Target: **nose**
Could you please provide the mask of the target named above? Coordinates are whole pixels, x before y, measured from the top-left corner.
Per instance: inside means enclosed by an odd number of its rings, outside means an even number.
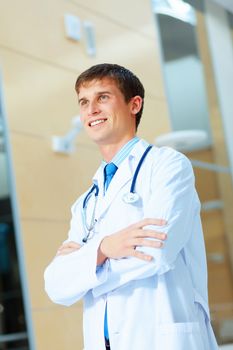
[[[100,113],[100,109],[98,103],[95,101],[90,101],[88,108],[88,116],[92,116],[97,115]]]

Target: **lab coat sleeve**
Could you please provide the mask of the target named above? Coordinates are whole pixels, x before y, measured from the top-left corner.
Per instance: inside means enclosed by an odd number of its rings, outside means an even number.
[[[97,252],[99,246],[102,239],[103,238],[98,235],[81,247],[78,251],[62,256],[56,256],[46,269],[44,274],[45,284],[45,290],[52,301],[56,303],[68,306],[78,301],[91,289],[97,286],[101,283],[106,280],[109,261],[107,261],[99,270],[96,268]],[[82,243],[82,225],[78,224],[81,218],[80,213],[80,201],[72,207],[72,216],[68,240],[65,242],[74,241],[80,244]]]
[[[162,249],[146,247],[138,247],[137,249],[147,254],[152,255],[153,259],[150,263],[135,258],[113,259],[108,259],[110,263],[108,277],[105,283],[98,286],[93,289],[93,295],[96,297],[113,290],[133,280],[146,278],[156,274],[160,275],[165,273],[174,267],[174,263],[178,255],[189,239],[195,218],[199,209],[199,201],[196,192],[194,182],[194,176],[190,162],[185,156],[178,152],[171,150],[167,150],[157,163],[151,172],[151,184],[149,197],[144,204],[144,218],[161,218],[167,220],[167,225],[163,227],[159,226],[151,226],[146,228],[148,228],[167,233],[167,239]]]

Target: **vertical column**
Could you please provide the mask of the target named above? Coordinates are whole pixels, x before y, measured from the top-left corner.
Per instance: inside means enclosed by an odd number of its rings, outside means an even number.
[[[233,179],[233,121],[232,115],[233,107],[233,100],[232,96],[233,84],[233,45],[228,23],[226,11],[219,5],[210,0],[205,0],[206,6],[206,24],[214,72],[220,107],[222,115],[226,143],[231,171],[232,179]]]
[[[228,251],[230,257],[232,270],[233,270],[233,234],[232,230],[233,224],[232,208],[233,204],[233,143],[232,139],[233,131],[233,120],[232,116],[233,104],[232,94],[233,84],[233,49],[232,40],[229,28],[228,21],[225,10],[220,6],[211,0],[205,0],[206,12],[204,16],[200,13],[197,17],[198,21],[198,38],[200,51],[205,71],[208,94],[210,114],[210,119],[214,143],[215,162],[226,166],[228,162],[231,172],[228,176],[222,174],[218,174],[219,186],[222,198],[224,202],[224,208],[223,212]]]

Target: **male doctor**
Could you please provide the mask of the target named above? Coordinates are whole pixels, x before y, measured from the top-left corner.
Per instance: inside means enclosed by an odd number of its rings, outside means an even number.
[[[189,161],[184,155],[169,148],[150,147],[147,142],[136,137],[136,131],[142,114],[144,97],[144,89],[138,78],[127,69],[115,64],[100,64],[90,68],[79,76],[75,86],[79,101],[81,120],[88,135],[97,145],[104,160],[93,177],[93,186],[74,203],[68,240],[62,244],[53,260],[45,271],[45,288],[50,298],[56,303],[68,306],[84,298],[83,330],[85,350],[214,350],[218,348],[211,326],[208,306],[206,261],[204,244],[199,212],[200,206],[194,183],[193,171]]]

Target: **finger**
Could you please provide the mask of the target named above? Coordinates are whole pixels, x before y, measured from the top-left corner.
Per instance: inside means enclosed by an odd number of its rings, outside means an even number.
[[[141,260],[148,261],[148,262],[153,260],[153,257],[149,255],[145,254],[144,253],[137,250],[132,250],[129,256],[131,256],[137,258]]]
[[[164,243],[160,241],[155,240],[151,240],[140,238],[136,238],[138,239],[135,239],[132,245],[132,247],[138,246],[149,247],[158,248],[162,248],[164,245]]]
[[[66,248],[78,248],[78,250],[81,246],[81,245],[73,241],[68,242],[64,243],[59,247],[59,249]]]
[[[163,219],[147,218],[146,218],[142,220],[137,223],[137,227],[142,228],[145,226],[150,225],[154,225],[163,226],[167,224],[167,221]]]
[[[160,232],[152,230],[142,229],[144,230],[140,230],[140,236],[138,237],[142,237],[155,238],[160,240],[164,240],[163,241],[167,239],[167,234],[163,232]]]
[[[81,245],[73,241],[69,241],[71,242],[67,242],[67,245],[70,247],[76,248],[80,248],[81,246]]]
[[[163,241],[167,239],[167,234],[163,232],[153,231],[155,230],[143,229],[138,229],[133,231],[132,232],[131,237],[134,238],[145,238],[143,237],[151,238],[155,238]]]
[[[73,252],[78,250],[80,248],[66,248],[62,247],[64,248],[58,250],[56,255],[64,255],[69,254]]]
[[[58,249],[56,255],[62,255],[68,250],[70,249],[68,248],[62,247]]]
[[[59,249],[58,247],[57,254],[58,255],[62,255],[64,253],[65,255],[67,251],[68,255],[70,252],[77,250],[81,248],[81,245],[77,243],[73,242],[67,242],[69,243],[64,243]],[[74,243],[76,244],[71,244]]]

